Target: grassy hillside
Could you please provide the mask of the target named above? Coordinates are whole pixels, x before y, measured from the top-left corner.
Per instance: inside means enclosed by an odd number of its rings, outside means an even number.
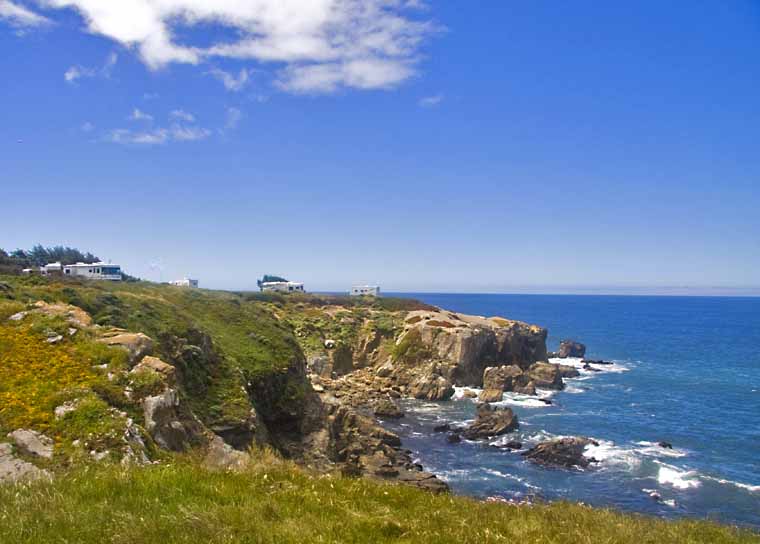
[[[403,486],[385,485],[364,480],[310,475],[290,464],[259,453],[258,464],[241,473],[210,472],[185,459],[171,464],[129,470],[103,467],[71,474],[52,483],[40,483],[21,488],[0,487],[0,543],[40,543],[197,543],[412,542],[445,543],[633,543],[747,543],[760,541],[756,535],[702,522],[688,521],[668,522],[565,503],[529,507],[479,502],[465,498],[431,494]]]

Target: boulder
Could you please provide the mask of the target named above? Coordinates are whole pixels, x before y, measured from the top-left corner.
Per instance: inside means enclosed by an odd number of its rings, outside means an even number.
[[[508,366],[488,367],[484,370],[483,379],[484,390],[481,394],[479,400],[482,402],[499,402],[502,398],[502,391],[514,392],[531,395],[535,395],[535,385],[531,380],[530,376],[519,367],[515,365]]]
[[[106,345],[118,347],[127,351],[130,364],[134,364],[153,351],[153,340],[149,337],[141,333],[118,332],[109,334],[96,340]]]
[[[495,408],[485,404],[479,407],[475,421],[463,431],[463,437],[469,440],[481,439],[504,434],[515,430],[519,427],[517,417],[510,408]]]
[[[375,402],[373,410],[375,416],[383,418],[387,418],[396,419],[404,417],[404,414],[398,406],[394,402],[389,399],[381,399]]]
[[[478,395],[475,391],[468,389],[466,389],[463,393],[463,397],[468,398],[476,398],[479,396]]]
[[[553,467],[570,468],[576,467],[585,468],[594,460],[584,456],[584,451],[588,445],[598,445],[598,443],[588,438],[580,437],[567,437],[548,441],[540,443],[522,454],[526,458],[533,462],[541,465]]]
[[[14,456],[11,444],[4,443],[0,443],[0,483],[13,483],[36,480],[51,477],[50,473],[35,466]]]
[[[174,386],[176,382],[176,375],[175,367],[167,363],[156,357],[150,356],[145,356],[129,373],[137,373],[147,371],[156,373],[163,377],[166,384],[170,386]]]
[[[411,396],[415,398],[434,401],[439,400],[447,400],[451,398],[455,391],[451,381],[439,375],[423,375],[416,380],[411,386],[410,391]]]
[[[496,389],[490,388],[488,389],[484,389],[480,394],[478,398],[479,402],[484,403],[489,403],[500,402],[503,398],[503,389]]]
[[[54,444],[53,440],[33,430],[18,429],[7,435],[15,444],[17,448],[27,454],[51,460],[53,456]]]
[[[564,384],[562,380],[561,373],[559,369],[559,365],[552,364],[547,362],[537,362],[530,367],[526,373],[537,388],[551,389],[560,390],[564,388]]]
[[[241,451],[235,449],[229,445],[220,437],[216,436],[211,441],[208,446],[203,462],[206,467],[217,470],[234,471],[240,471],[247,467],[251,461],[250,455]]]
[[[558,354],[559,358],[567,358],[569,357],[580,358],[584,357],[586,350],[586,346],[579,342],[570,339],[561,341],[559,350]]]
[[[34,305],[33,313],[37,313],[53,317],[62,317],[70,324],[78,328],[86,328],[92,326],[92,319],[89,314],[80,308],[75,306],[63,303],[47,303],[43,301],[37,301]]]
[[[526,395],[534,396],[537,394],[536,390],[536,386],[533,381],[529,381],[524,385],[518,385],[513,388],[513,392]]]
[[[558,368],[561,378],[575,378],[580,376],[580,373],[575,366],[559,364]]]

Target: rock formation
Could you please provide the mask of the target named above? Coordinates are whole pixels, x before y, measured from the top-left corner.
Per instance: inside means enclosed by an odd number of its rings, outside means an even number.
[[[469,440],[473,440],[498,436],[515,430],[519,427],[517,417],[510,408],[504,408],[498,409],[485,404],[479,406],[475,421],[462,432],[462,436]]]
[[[587,446],[592,445],[598,446],[598,443],[588,438],[580,437],[569,437],[542,442],[522,454],[526,458],[535,463],[546,466],[552,467],[571,468],[575,467],[584,468],[588,467],[594,460],[585,456],[584,453]]]
[[[585,345],[579,342],[570,339],[561,341],[559,350],[558,355],[559,358],[569,358],[567,357],[581,358],[585,356],[586,349]]]

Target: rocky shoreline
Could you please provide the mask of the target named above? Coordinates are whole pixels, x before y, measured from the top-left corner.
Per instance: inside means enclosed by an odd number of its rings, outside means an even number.
[[[546,329],[518,321],[465,315],[431,307],[385,312],[323,305],[316,309],[305,306],[273,307],[273,313],[280,321],[305,314],[322,325],[301,321],[294,326],[296,338],[306,355],[294,358],[282,372],[246,386],[251,405],[246,414],[210,422],[196,412],[188,391],[190,377],[187,369],[200,360],[211,372],[221,356],[210,334],[190,329],[183,337],[165,336],[155,338],[141,332],[97,325],[89,314],[73,304],[38,302],[8,318],[19,326],[38,320],[64,320],[68,337],[85,338],[125,354],[123,366],[98,368],[124,402],[138,409],[139,417],[111,407],[104,413],[119,436],[108,448],[77,438],[70,443],[54,445],[58,456],[64,446],[66,463],[81,454],[96,462],[106,458],[132,464],[147,464],[158,458],[153,449],[180,452],[201,449],[207,466],[228,468],[243,467],[250,459],[245,452],[253,445],[273,447],[283,455],[313,469],[401,482],[437,492],[448,490],[448,485],[414,461],[398,436],[383,427],[382,420],[403,418],[399,399],[449,401],[457,387],[483,388],[476,401],[480,403],[476,420],[467,428],[447,428],[449,442],[484,439],[508,434],[519,427],[518,417],[508,408],[490,406],[509,391],[536,397],[538,389],[562,390],[565,379],[579,375],[575,367],[547,362]],[[0,458],[0,479],[49,477],[48,463],[39,469],[25,447],[13,436],[25,436],[50,445],[50,459],[54,448],[49,438],[28,429],[15,429]],[[580,442],[538,446],[524,455],[535,462],[560,466],[583,466]],[[92,402],[92,395],[75,396],[55,408],[56,419],[74,418]],[[585,356],[585,345],[568,341],[561,344],[559,357]],[[50,333],[46,342],[53,345],[68,341],[65,335]],[[330,327],[336,331],[352,331],[337,340],[328,337]],[[283,394],[290,394],[291,401],[283,402]]]

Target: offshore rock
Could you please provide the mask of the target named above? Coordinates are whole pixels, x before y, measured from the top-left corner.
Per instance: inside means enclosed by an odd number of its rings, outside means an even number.
[[[539,388],[560,390],[564,388],[561,372],[558,365],[553,364],[546,362],[537,362],[528,369],[527,373],[533,383]]]
[[[485,404],[479,407],[475,421],[463,431],[462,436],[469,440],[481,439],[504,434],[516,430],[519,426],[517,417],[510,408],[495,408]]]
[[[552,467],[571,468],[575,467],[584,468],[588,467],[594,460],[583,455],[587,445],[594,445],[598,446],[598,443],[588,438],[580,437],[569,437],[543,442],[523,453],[522,455],[531,461],[538,464]]]
[[[586,350],[586,346],[579,342],[572,340],[563,340],[560,344],[558,355],[559,358],[566,358],[570,357],[579,358],[584,358]]]

